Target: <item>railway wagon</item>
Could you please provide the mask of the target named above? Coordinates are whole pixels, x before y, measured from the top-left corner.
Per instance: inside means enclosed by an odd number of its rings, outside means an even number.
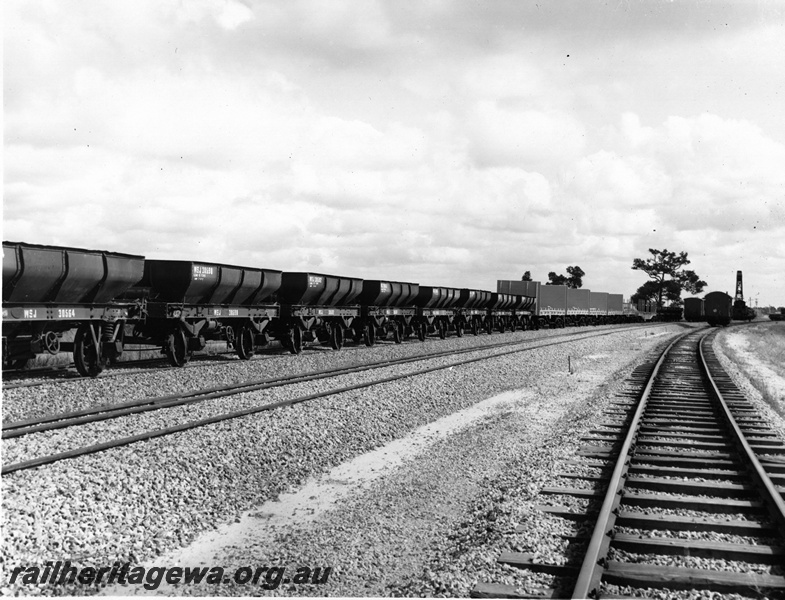
[[[242,359],[249,359],[255,352],[256,348],[269,342],[272,323],[278,319],[281,310],[272,300],[281,287],[282,273],[276,270],[192,261],[146,259],[143,278],[125,295],[144,301],[141,319],[134,325],[131,335],[127,339],[129,343],[158,345],[173,366],[182,366],[189,361],[194,351],[204,349],[208,340],[225,340]]]
[[[624,309],[623,295],[592,291],[581,288],[576,289],[558,285],[542,285],[537,281],[497,280],[497,288],[500,292],[521,293],[534,297],[535,301],[531,308],[531,318],[533,327],[559,327],[634,322],[643,320],[637,315],[626,315]]]
[[[492,293],[487,291],[464,288],[460,290],[458,302],[456,304],[455,316],[453,326],[457,336],[461,337],[464,331],[469,331],[474,335],[478,335],[480,331],[488,331],[489,313],[489,309]],[[492,331],[492,322],[489,327]]]
[[[612,323],[624,323],[632,320],[625,316],[623,294],[616,294],[608,293],[608,321]]]
[[[376,338],[383,339],[392,334],[394,342],[399,344],[415,330],[412,322],[416,316],[416,309],[412,304],[413,300],[419,293],[419,283],[372,280],[363,280],[362,289],[356,300],[360,304],[361,310],[360,319],[355,321],[355,331],[360,331],[366,344],[371,345],[375,342]]]
[[[537,321],[539,327],[561,328],[567,326],[567,286],[553,285],[539,285],[538,290]]]
[[[536,296],[520,295],[513,294],[513,314],[511,322],[511,328],[513,331],[519,328],[525,330],[534,328],[534,311],[536,308]]]
[[[519,328],[524,329],[531,328],[531,311],[535,303],[535,298],[520,295],[496,292],[490,294],[488,321],[486,325],[486,330],[489,334],[495,329],[502,333],[506,331],[514,331]]]
[[[299,354],[302,350],[304,341],[314,341],[329,342],[334,349],[340,349],[343,345],[346,333],[352,331],[356,342],[363,338],[367,345],[373,345],[375,338],[375,331],[369,322],[360,327],[355,325],[355,321],[361,316],[361,310],[357,300],[363,289],[363,279],[304,272],[283,272],[277,299],[280,304],[281,315],[274,328],[275,337],[292,353]]]
[[[421,341],[430,333],[437,333],[441,339],[446,338],[448,330],[453,326],[456,314],[455,308],[459,302],[461,290],[456,288],[425,286],[420,286],[418,295],[412,300],[416,310],[416,314],[413,327]]]
[[[516,319],[519,325],[523,329],[537,329],[541,326],[538,317],[539,313],[540,295],[540,282],[530,281],[504,280],[497,280],[497,293],[504,293],[530,299],[516,308]]]
[[[747,307],[745,300],[735,300],[733,304],[732,313],[732,319],[735,320],[747,321],[749,322],[755,319],[757,313],[751,308]]]
[[[590,325],[592,321],[591,318],[590,301],[591,291],[587,289],[576,289],[568,287],[566,291],[567,295],[566,302],[567,325],[582,326]]]
[[[732,308],[733,298],[726,293],[717,291],[706,294],[704,298],[704,312],[706,321],[712,326],[726,326],[730,324],[732,313]]]
[[[117,361],[123,351],[123,337],[126,323],[140,317],[141,305],[135,301],[121,302],[114,300],[142,278],[145,257],[113,252],[12,242],[3,242],[3,312],[2,343],[3,365],[20,367],[36,355],[46,353],[55,355],[63,351],[73,352],[75,365],[81,374],[95,376],[108,363]],[[65,333],[75,331],[72,342],[62,341]]]
[[[704,303],[703,299],[695,297],[688,298],[685,298],[683,302],[684,308],[684,319],[689,322],[701,322],[705,320],[704,309]]]
[[[669,306],[667,307],[663,307],[657,308],[656,315],[652,320],[662,322],[677,322],[682,320],[683,312],[682,308],[679,306]]]
[[[607,322],[608,302],[608,293],[602,292],[590,292],[589,299],[590,307],[590,311],[592,319],[592,324],[599,324]]]

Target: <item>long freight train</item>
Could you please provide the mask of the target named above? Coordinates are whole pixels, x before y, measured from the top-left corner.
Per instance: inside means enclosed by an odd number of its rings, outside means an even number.
[[[428,334],[448,335],[537,328],[627,322],[639,319],[622,314],[622,294],[607,294],[527,282],[524,290],[500,280],[497,292],[469,289],[425,286],[414,283],[362,279],[305,272],[294,272],[191,261],[151,260],[139,255],[22,243],[3,242],[3,307],[2,352],[4,366],[20,366],[41,353],[73,352],[76,368],[85,376],[97,376],[106,365],[116,362],[130,343],[159,347],[173,366],[184,366],[194,351],[204,349],[208,340],[223,340],[244,360],[274,339],[294,354],[301,353],[304,342],[317,340],[339,350],[347,338],[371,347],[378,337],[392,337],[396,343],[413,334],[423,341]],[[74,331],[73,341],[65,341],[64,333]]]

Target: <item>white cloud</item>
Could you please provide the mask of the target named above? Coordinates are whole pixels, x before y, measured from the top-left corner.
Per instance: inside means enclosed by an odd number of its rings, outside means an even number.
[[[585,133],[582,125],[571,116],[563,112],[531,110],[523,103],[507,105],[491,101],[479,101],[470,115],[468,126],[473,144],[472,154],[477,163],[491,165],[537,165],[570,161],[577,157],[583,149],[585,141]]]
[[[774,64],[783,38],[770,23],[761,29],[762,48],[754,48],[746,29],[727,40],[730,48],[745,48],[742,62],[731,52],[716,54],[724,39],[703,31],[699,41],[685,35],[666,45],[650,32],[645,45],[627,31],[574,35],[547,20],[556,13],[576,24],[589,15],[541,12],[519,5],[476,8],[431,3],[406,10],[384,2],[332,2],[242,3],[238,0],[179,2],[12,2],[6,10],[4,227],[10,238],[42,243],[100,246],[123,251],[295,269],[315,269],[434,283],[493,288],[496,277],[518,277],[526,269],[541,277],[575,263],[587,270],[587,287],[630,293],[643,281],[628,265],[650,247],[684,249],[694,256],[698,274],[722,280],[730,262],[746,257],[745,275],[752,286],[758,273],[770,281],[770,295],[785,295],[781,278],[785,216],[785,143],[780,113],[761,103],[783,96],[782,81]],[[671,68],[693,52],[701,67]],[[755,113],[778,117],[757,121]],[[657,31],[668,21],[661,13]]]

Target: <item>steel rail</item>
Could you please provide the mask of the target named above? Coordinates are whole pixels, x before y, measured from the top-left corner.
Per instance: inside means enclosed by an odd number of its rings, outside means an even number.
[[[48,455],[13,464],[3,466],[1,474],[6,475],[16,472],[106,450],[211,424],[246,416],[332,395],[343,393],[412,377],[436,371],[540,348],[567,343],[566,341],[543,344],[533,347],[520,348],[487,356],[474,357],[448,364],[429,367],[403,374],[380,378],[375,380],[328,390],[288,400],[280,401],[205,418],[106,442],[86,446],[52,455]],[[579,338],[574,341],[611,335],[620,330],[612,330]]]
[[[3,424],[2,429],[2,439],[10,439],[24,435],[105,420],[207,400],[320,379],[392,366],[396,366],[436,358],[440,358],[486,350],[527,344],[527,348],[515,351],[534,349],[564,342],[558,342],[550,344],[537,344],[538,340],[524,340],[512,343],[498,343],[459,349],[427,353],[412,357],[408,357],[309,372],[287,376],[261,379],[227,386],[219,386],[177,394],[151,398],[146,398],[110,405],[106,405]],[[577,337],[576,341],[628,330],[631,328],[623,328],[589,334]],[[580,334],[570,333],[558,337],[573,337]]]
[[[697,333],[693,331],[684,334],[669,344],[663,352],[652,371],[641,395],[626,436],[620,450],[614,470],[610,478],[602,506],[597,517],[596,523],[582,564],[580,568],[572,595],[572,599],[595,598],[599,597],[599,584],[605,569],[605,560],[611,540],[610,533],[614,526],[622,496],[621,494],[630,464],[630,452],[633,447],[638,434],[638,428],[656,378],[661,368],[672,348],[687,337]]]
[[[722,409],[722,413],[733,432],[735,445],[742,448],[741,454],[751,467],[752,475],[757,484],[762,497],[773,520],[777,525],[785,539],[785,502],[768,475],[751,447],[720,390],[709,368],[704,347],[705,337],[700,340],[699,351],[701,366],[710,384],[712,393],[718,401]]]
[[[23,387],[33,387],[46,384],[86,380],[83,376],[76,375],[68,370],[74,367],[74,362],[63,366],[26,370],[3,369],[3,388],[8,389],[15,389]],[[103,372],[100,379],[126,375],[134,375],[138,372],[157,371],[147,367],[165,363],[166,359],[162,357],[119,362],[110,369]],[[236,358],[229,350],[212,355],[196,355],[190,363],[208,363],[213,362],[224,364],[233,362]],[[614,324],[595,326],[592,330],[620,325],[634,325],[624,329],[630,329],[643,326],[654,327],[673,324],[668,322],[656,322],[652,323]],[[289,352],[280,352],[275,348],[255,352],[256,356],[289,356]],[[355,347],[346,347],[350,350],[360,349],[365,346],[359,345]],[[216,357],[232,354],[231,358],[221,359]],[[53,375],[41,381],[34,378]],[[64,377],[54,377],[54,375],[68,375]],[[539,331],[529,329],[517,331]],[[495,345],[501,346],[506,344],[502,342]],[[7,378],[6,374],[16,377]],[[449,336],[454,340],[458,337]],[[415,345],[420,342],[411,342]],[[559,334],[563,336],[570,334]]]

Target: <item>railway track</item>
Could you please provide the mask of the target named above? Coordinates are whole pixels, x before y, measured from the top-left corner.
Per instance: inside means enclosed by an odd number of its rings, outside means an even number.
[[[567,484],[541,489],[542,502],[536,509],[575,522],[575,534],[566,537],[563,560],[540,561],[535,553],[503,552],[497,562],[550,576],[550,588],[541,591],[543,597],[591,598],[640,596],[673,597],[674,590],[708,593],[739,594],[745,597],[785,598],[785,446],[723,370],[710,346],[715,332],[701,331],[687,334],[673,342],[657,361],[648,362],[631,375],[627,391],[614,400],[600,428],[591,431],[578,455],[559,476]],[[474,597],[533,597],[508,584],[480,583],[472,591]],[[585,510],[575,510],[583,502]]]
[[[11,370],[3,372],[3,389],[12,389],[37,386],[86,379],[75,371],[74,363],[51,368],[37,368],[26,370]],[[141,373],[154,372],[161,367],[170,368],[167,358],[150,358],[145,359],[122,361],[100,375],[100,379],[111,377],[134,375]],[[195,355],[190,362],[206,364],[226,364],[239,360],[231,350],[226,351],[207,355]],[[287,350],[274,348],[258,351],[255,353],[262,356],[291,355]],[[668,323],[647,323],[633,325],[633,327],[658,327]],[[499,347],[510,344],[502,341],[492,346]],[[561,337],[575,334],[571,332],[558,335]],[[420,345],[420,341],[412,341],[407,343]],[[616,326],[606,326],[599,331],[607,330],[604,328]]]
[[[151,411],[178,407],[195,403],[272,388],[416,363],[464,355],[481,354],[437,365],[427,366],[391,376],[382,376],[357,384],[336,387],[317,393],[242,409],[104,442],[82,446],[60,453],[40,456],[2,466],[3,475],[102,451],[223,421],[283,407],[327,396],[364,388],[435,371],[516,353],[624,332],[637,327],[624,327],[596,332],[572,332],[535,340],[523,340],[513,344],[508,342],[454,350],[434,352],[408,357],[280,377],[270,378],[196,390],[172,395],[139,399],[122,403],[92,407],[81,410],[42,416],[2,425],[2,439],[16,438],[113,419]]]

